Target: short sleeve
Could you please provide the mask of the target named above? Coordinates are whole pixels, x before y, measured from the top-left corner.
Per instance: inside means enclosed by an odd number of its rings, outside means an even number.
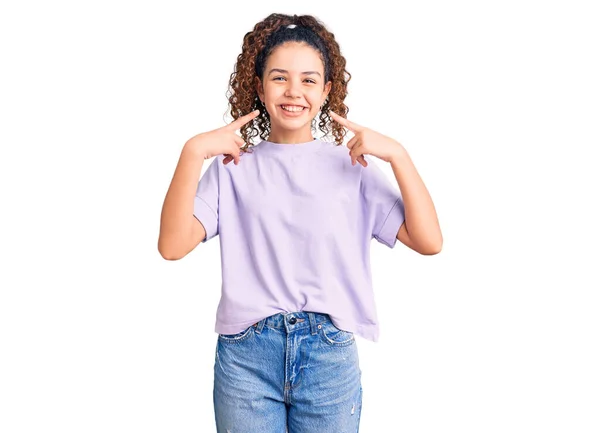
[[[201,242],[205,242],[218,234],[218,215],[219,193],[219,158],[215,157],[205,172],[201,177],[198,183],[197,189],[194,200],[194,215],[203,225],[206,231],[206,238]]]
[[[373,238],[390,248],[394,247],[397,239],[396,237],[401,226],[405,219],[405,211],[403,199],[398,186],[392,183],[378,165],[371,159],[367,157],[366,159],[368,163],[367,167],[362,167],[361,184],[361,196],[364,204],[363,209],[366,222]]]

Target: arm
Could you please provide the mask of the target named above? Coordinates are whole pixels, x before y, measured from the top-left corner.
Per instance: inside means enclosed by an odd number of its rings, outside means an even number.
[[[425,255],[433,255],[439,253],[442,248],[443,240],[437,216],[433,202],[407,151],[403,147],[389,160],[403,198],[405,207],[405,220],[398,232],[397,239],[413,250]]]
[[[366,168],[367,162],[364,158],[364,154],[371,154],[391,164],[404,204],[404,221],[399,228],[396,238],[410,248],[424,255],[433,255],[441,251],[443,241],[434,206],[429,194],[406,150],[399,142],[370,129],[354,123],[334,112],[328,111],[333,119],[354,133],[354,137],[347,143],[353,166],[358,160]]]
[[[205,157],[200,152],[196,141],[190,139],[184,146],[172,180],[164,201],[161,216],[158,249],[163,258],[169,260],[177,260],[185,256],[197,246],[206,236],[205,228],[194,216],[194,198]]]

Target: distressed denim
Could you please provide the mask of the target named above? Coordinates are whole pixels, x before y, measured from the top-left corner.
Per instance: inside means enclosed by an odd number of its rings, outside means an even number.
[[[228,335],[218,334],[215,357],[213,396],[217,433],[358,433],[362,404],[362,388],[357,346],[354,333],[336,328],[327,314],[300,311],[287,313],[279,313],[262,320],[239,333]]]

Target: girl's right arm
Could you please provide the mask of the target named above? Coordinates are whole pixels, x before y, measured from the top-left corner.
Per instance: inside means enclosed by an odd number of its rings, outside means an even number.
[[[161,215],[158,249],[163,258],[169,260],[177,260],[185,256],[197,246],[206,236],[205,228],[193,215],[194,199],[203,164],[206,156],[203,152],[202,142],[199,136],[195,136],[185,143],[173,177],[165,198]]]
[[[194,215],[194,200],[204,160],[209,159],[221,154],[225,155],[223,165],[233,161],[236,166],[240,162],[240,149],[246,142],[234,132],[260,114],[259,109],[240,117],[231,123],[215,130],[198,134],[189,139],[184,146],[162,208],[158,249],[162,257],[168,260],[179,260],[195,248],[206,236],[205,228]]]

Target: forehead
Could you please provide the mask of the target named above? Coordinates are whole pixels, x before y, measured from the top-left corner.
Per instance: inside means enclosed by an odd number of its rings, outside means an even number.
[[[273,68],[285,69],[291,73],[312,70],[323,72],[324,66],[319,52],[312,47],[304,43],[293,42],[289,42],[279,46],[272,52],[267,61],[267,71]]]

